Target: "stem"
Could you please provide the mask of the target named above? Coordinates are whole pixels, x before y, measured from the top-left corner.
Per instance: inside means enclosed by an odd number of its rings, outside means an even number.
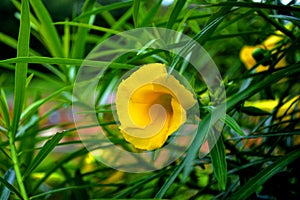
[[[11,130],[9,133],[9,142],[11,153],[11,157],[14,165],[14,169],[16,174],[16,178],[20,189],[21,195],[22,195],[24,200],[28,200],[28,196],[26,191],[25,186],[22,179],[21,171],[19,165],[19,161],[17,152],[16,147],[14,141],[13,133]]]

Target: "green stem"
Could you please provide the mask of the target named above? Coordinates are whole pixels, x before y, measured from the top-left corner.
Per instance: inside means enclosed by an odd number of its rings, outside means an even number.
[[[14,169],[16,174],[16,178],[20,189],[21,194],[24,200],[28,200],[29,199],[26,191],[25,186],[23,182],[20,168],[18,156],[16,148],[14,141],[13,132],[10,131],[9,134],[9,142],[11,153],[11,157],[14,165]]]

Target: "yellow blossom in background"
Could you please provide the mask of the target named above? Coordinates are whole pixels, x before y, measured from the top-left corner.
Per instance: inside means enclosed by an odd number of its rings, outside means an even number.
[[[168,75],[165,65],[157,63],[152,64],[148,64],[141,67],[120,83],[117,90],[116,99],[116,105],[117,113],[120,124],[120,130],[125,140],[129,142],[139,149],[146,150],[153,150],[161,147],[166,141],[171,134],[178,130],[181,125],[186,122],[186,111],[193,106],[196,102],[192,93],[188,90],[172,75]]]
[[[272,35],[267,38],[262,44],[254,46],[247,46],[247,45],[242,48],[240,52],[240,58],[248,70],[252,69],[256,63],[256,61],[254,57],[253,56],[254,51],[259,50],[257,49],[267,50],[269,51],[276,47],[277,43],[281,41],[284,37],[284,34],[280,31],[276,31],[275,34],[277,35]],[[286,58],[284,57],[276,64],[275,68],[278,68],[286,66]],[[260,72],[265,71],[268,69],[269,65],[263,66],[265,65],[260,64],[256,69],[256,72]]]
[[[268,100],[250,101],[246,101],[244,105],[245,107],[250,106],[255,107],[260,109],[271,113],[279,103],[279,100],[277,99],[273,100]],[[276,117],[281,118],[279,117],[283,117],[286,113],[286,115],[291,114],[296,109],[294,108],[299,108],[300,105],[299,96],[296,96],[285,103],[280,107],[277,113]],[[300,115],[300,113],[297,113],[297,117],[299,117]],[[298,102],[294,102],[297,100],[298,98]],[[285,119],[287,120],[286,117]]]

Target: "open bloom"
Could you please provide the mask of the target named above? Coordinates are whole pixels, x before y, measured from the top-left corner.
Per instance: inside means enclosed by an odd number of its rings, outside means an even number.
[[[116,95],[116,105],[117,113],[120,124],[119,128],[125,140],[129,142],[139,149],[147,150],[151,150],[159,148],[163,145],[171,134],[178,130],[181,125],[186,122],[186,111],[193,106],[196,102],[192,93],[188,90],[172,75],[168,75],[165,65],[157,63],[142,66],[119,84]]]
[[[275,31],[276,35],[272,35],[267,38],[263,43],[255,46],[247,46],[247,45],[242,48],[240,52],[240,58],[241,60],[245,65],[248,70],[252,68],[256,63],[257,62],[253,56],[253,54],[256,50],[260,49],[262,51],[270,51],[276,47],[277,43],[281,41],[284,37],[284,35],[282,32],[278,31]],[[286,60],[284,56],[276,65],[275,68],[278,68],[286,66]],[[268,65],[264,65],[260,64],[256,69],[256,72],[260,72],[265,71],[268,69]]]

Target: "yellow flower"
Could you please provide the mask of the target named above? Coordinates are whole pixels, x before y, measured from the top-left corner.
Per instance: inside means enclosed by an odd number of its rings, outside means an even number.
[[[279,103],[279,100],[277,99],[273,100],[268,100],[250,101],[246,101],[244,105],[245,106],[252,106],[268,112],[271,113]],[[295,108],[298,108],[300,103],[299,100],[299,96],[296,96],[283,104],[279,109],[276,116],[277,117],[279,118],[285,116],[283,115],[288,115],[293,113],[294,110],[295,112]],[[299,117],[299,113],[297,113],[297,117]],[[289,118],[283,118],[287,120]],[[299,102],[294,102],[297,100]]]
[[[276,44],[281,41],[284,37],[284,35],[282,32],[278,31],[275,31],[276,35],[272,35],[267,38],[262,44],[254,46],[247,46],[247,45],[242,48],[240,52],[240,58],[241,60],[245,65],[248,70],[253,68],[253,67],[256,63],[256,61],[254,57],[253,56],[253,52],[257,50],[257,49],[261,49],[262,51],[266,50],[269,51],[275,48]],[[286,60],[284,56],[276,65],[275,68],[278,68],[286,66]],[[269,66],[267,65],[265,66],[261,64],[256,68],[256,72],[260,72],[265,71],[267,70]]]
[[[192,93],[188,90],[172,75],[168,75],[165,65],[157,63],[142,66],[119,84],[116,95],[116,105],[117,113],[120,124],[119,128],[125,140],[129,142],[139,149],[148,150],[153,150],[161,147],[166,141],[171,134],[178,130],[181,125],[186,122],[186,111],[193,106],[196,102]]]

